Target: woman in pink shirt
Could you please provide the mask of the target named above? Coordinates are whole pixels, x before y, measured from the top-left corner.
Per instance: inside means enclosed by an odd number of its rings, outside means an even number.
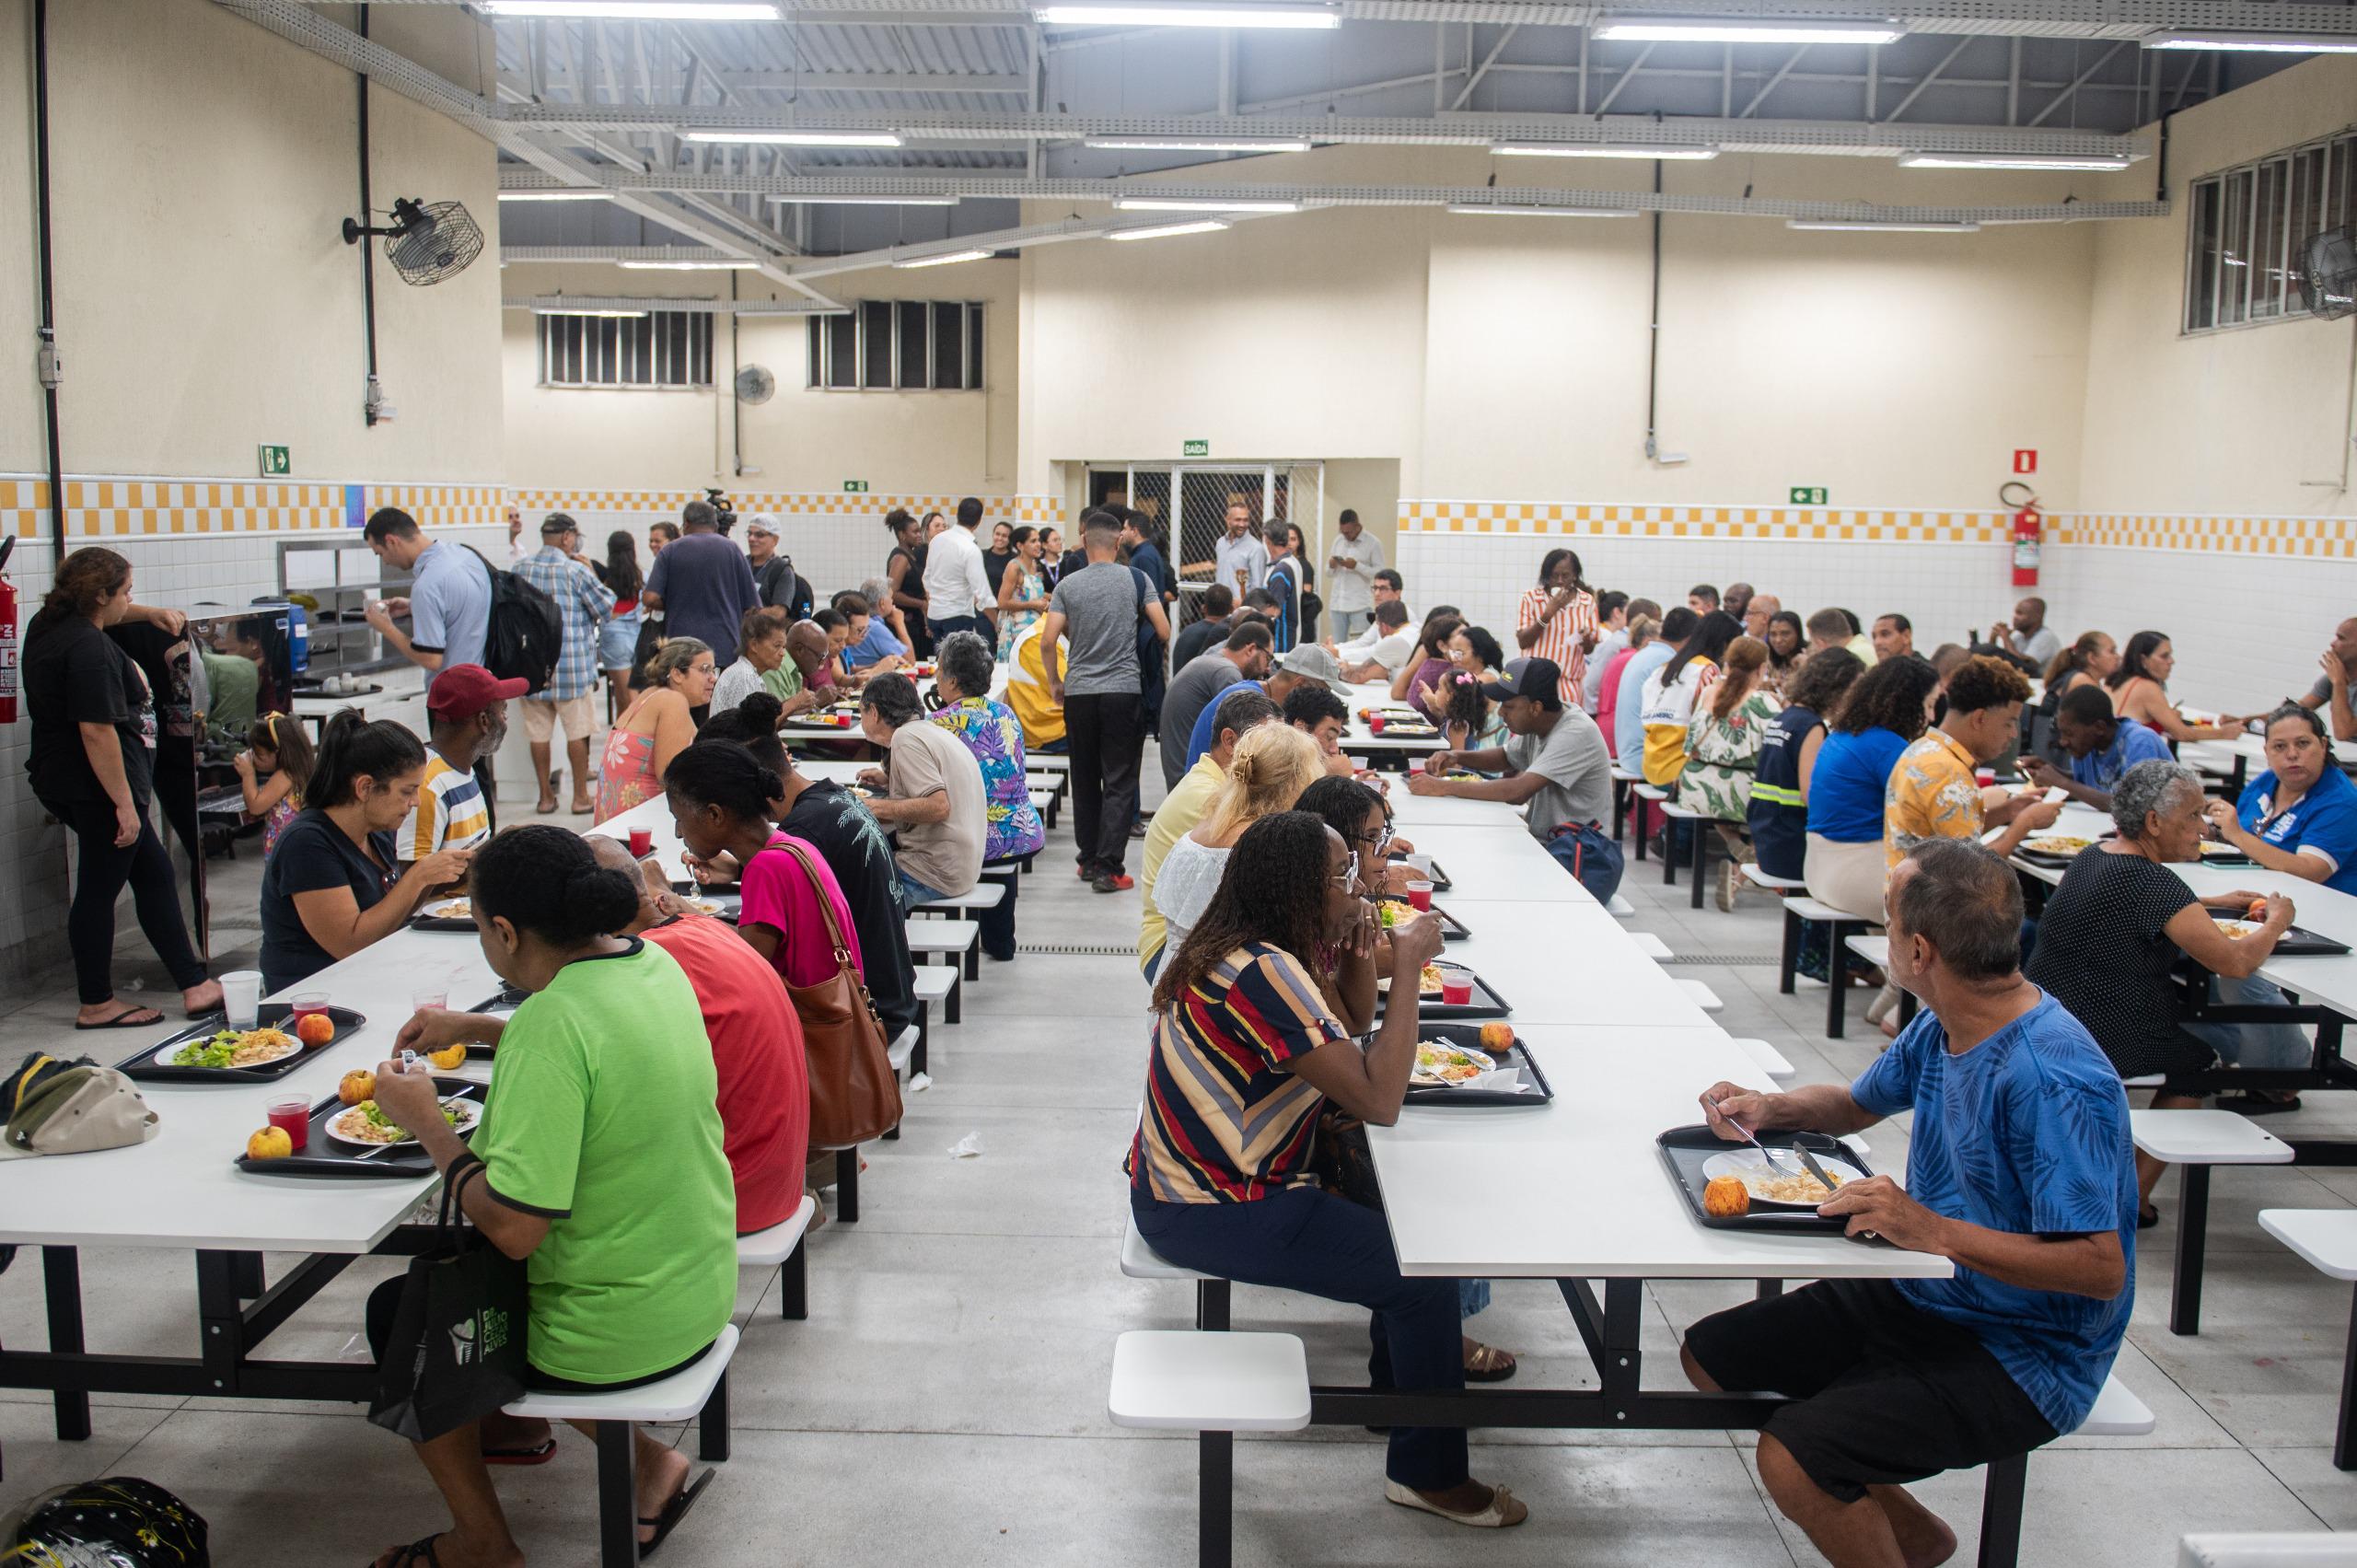
[[[1628,627],[1629,645],[1612,655],[1604,668],[1596,719],[1609,746],[1615,731],[1618,690],[1623,668],[1631,656],[1652,640],[1658,631],[1658,622],[1649,617],[1638,616],[1631,619]]]
[[[767,959],[789,987],[821,984],[838,973],[833,932],[864,978],[864,963],[847,902],[830,868],[812,844],[775,830],[772,822],[785,792],[783,779],[742,747],[724,741],[707,741],[687,748],[666,768],[664,784],[679,834],[690,854],[707,862],[726,854],[738,865],[742,898],[738,934]]]

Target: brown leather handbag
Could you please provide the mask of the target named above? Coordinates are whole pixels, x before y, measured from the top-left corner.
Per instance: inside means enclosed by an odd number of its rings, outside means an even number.
[[[828,927],[837,970],[833,977],[811,986],[786,985],[789,999],[800,1021],[806,1050],[810,1104],[809,1144],[812,1149],[847,1147],[877,1138],[900,1121],[902,1107],[897,1075],[888,1060],[887,1037],[824,886],[807,851],[799,845],[772,843],[762,853],[779,849],[792,855],[808,878]]]

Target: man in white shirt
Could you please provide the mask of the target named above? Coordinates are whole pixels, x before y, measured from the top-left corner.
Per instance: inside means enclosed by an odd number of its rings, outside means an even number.
[[[1339,642],[1329,639],[1327,646],[1346,663],[1371,657],[1374,647],[1386,634],[1371,614],[1369,624],[1353,636]],[[1403,596],[1404,581],[1398,570],[1386,567],[1373,573],[1372,592],[1373,610],[1377,612],[1386,602],[1399,603],[1406,612]],[[1407,617],[1412,621],[1414,618],[1411,611]]]
[[[928,623],[935,645],[959,630],[991,636],[982,617],[997,604],[975,534],[982,517],[982,505],[978,498],[967,497],[958,502],[956,526],[944,528],[929,541],[923,575]]]
[[[1374,604],[1375,574],[1387,565],[1382,541],[1365,533],[1356,511],[1347,508],[1341,513],[1338,524],[1340,537],[1329,554],[1327,599],[1335,637],[1349,640],[1370,624]]]
[[[1228,586],[1240,600],[1248,590],[1264,587],[1270,563],[1269,552],[1260,539],[1252,534],[1249,507],[1240,500],[1229,504],[1225,516],[1225,534],[1215,542],[1213,562],[1188,563],[1181,568],[1181,575],[1208,577]]]
[[[1375,607],[1372,631],[1377,634],[1362,662],[1342,656],[1344,679],[1353,684],[1378,681],[1387,684],[1404,668],[1415,651],[1416,640],[1404,603],[1395,598]]]
[[[2023,598],[2014,607],[2010,625],[2001,622],[1992,627],[1991,641],[2007,651],[2034,661],[2041,671],[2061,650],[2060,636],[2045,624],[2047,607],[2044,598],[2034,596]]]

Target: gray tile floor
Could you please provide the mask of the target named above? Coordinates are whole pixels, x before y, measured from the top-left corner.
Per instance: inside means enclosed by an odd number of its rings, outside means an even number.
[[[1093,955],[1134,931],[1138,895],[1096,896],[1068,874],[1068,823],[1021,887],[1022,958],[986,969],[958,1028],[935,1028],[934,1086],[911,1098],[902,1140],[871,1147],[861,1224],[829,1226],[813,1241],[809,1320],[777,1318],[774,1277],[744,1276],[734,1378],[736,1455],[669,1551],[714,1567],[896,1562],[1182,1565],[1194,1560],[1193,1449],[1187,1440],[1116,1431],[1103,1414],[1112,1340],[1124,1328],[1186,1323],[1184,1288],[1124,1279],[1115,1267],[1125,1194],[1118,1167],[1140,1090],[1144,988],[1129,958]],[[2181,1340],[2165,1329],[2174,1230],[2169,1223],[2142,1238],[2135,1322],[2118,1373],[2157,1412],[2157,1432],[2136,1440],[2065,1440],[2032,1462],[2025,1563],[2164,1566],[2187,1530],[2357,1527],[2357,1479],[2331,1468],[2328,1445],[2351,1300],[2257,1229],[2261,1205],[2344,1206],[2357,1195],[2357,1174],[2284,1169],[2222,1171],[2214,1188],[2205,1332]],[[1479,1538],[1382,1503],[1379,1438],[1331,1429],[1240,1446],[1237,1560],[1252,1564],[1818,1562],[1763,1500],[1742,1434],[1476,1434],[1476,1473],[1512,1484],[1534,1512],[1524,1529]],[[0,1390],[0,1514],[51,1484],[110,1473],[142,1474],[180,1493],[211,1520],[218,1560],[251,1568],[353,1563],[442,1524],[435,1495],[402,1446],[347,1407],[100,1397],[88,1443],[57,1443],[44,1395]],[[1636,918],[1724,999],[1729,1031],[1771,1040],[1811,1082],[1847,1077],[1869,1062],[1879,1040],[1856,1006],[1847,1040],[1824,1038],[1822,991],[1776,993],[1774,906],[1751,893],[1733,914],[1693,911],[1649,862],[1627,879]],[[193,1353],[193,1275],[186,1254],[96,1250],[84,1256],[93,1345],[127,1352]],[[535,1562],[593,1561],[592,1453],[568,1436],[554,1464],[500,1475],[501,1490]],[[1504,1281],[1475,1332],[1519,1353],[1528,1385],[1593,1385],[1551,1285]],[[1236,1322],[1302,1333],[1320,1380],[1350,1381],[1364,1367],[1364,1318],[1302,1296],[1239,1288]],[[349,1355],[364,1294],[394,1265],[362,1261],[270,1342],[283,1356]],[[1745,1295],[1741,1287],[1671,1283],[1654,1292],[1644,1338],[1652,1381],[1674,1382],[1674,1345],[1685,1324]],[[0,1015],[0,1061],[57,1043],[73,995],[64,977]],[[243,845],[239,861],[215,865],[225,950],[252,941],[257,856]],[[38,1260],[27,1255],[0,1282],[0,1340],[41,1343]],[[1973,1550],[1980,1477],[1945,1477],[1924,1489]],[[2357,1132],[2357,1098],[2325,1097],[2277,1130]],[[122,973],[162,981],[127,931]],[[966,1133],[981,1135],[980,1158],[948,1157]],[[1903,1159],[1902,1136],[1878,1136],[1877,1158]]]

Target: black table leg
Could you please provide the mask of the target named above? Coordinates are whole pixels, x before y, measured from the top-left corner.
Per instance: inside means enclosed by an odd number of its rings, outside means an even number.
[[[1630,808],[1634,826],[1635,841],[1634,858],[1640,862],[1645,860],[1648,854],[1647,804],[1643,797],[1635,794],[1634,785],[1631,785]]]
[[[1708,839],[1716,836],[1716,830],[1698,819],[1689,819],[1688,825],[1694,841],[1692,865],[1692,887],[1690,890],[1690,903],[1692,908],[1699,911],[1703,907],[1703,888],[1708,860]]]
[[[730,1458],[731,1445],[728,1380],[727,1373],[724,1369],[698,1418],[699,1434],[699,1458],[710,1461],[726,1461]]]
[[[78,1353],[86,1349],[76,1249],[67,1247],[42,1248],[43,1282],[48,1326],[48,1344],[51,1351]],[[87,1440],[91,1434],[89,1400],[86,1393],[59,1390],[53,1393],[55,1429],[60,1441]]]
[[[230,1254],[236,1291],[240,1298],[252,1299],[261,1296],[265,1291],[263,1255],[259,1252],[245,1251]]]
[[[1772,1300],[1781,1296],[1784,1291],[1784,1282],[1780,1279],[1762,1279],[1755,1282],[1755,1299],[1762,1301]]]
[[[602,1568],[632,1568],[640,1561],[636,1532],[634,1442],[633,1423],[620,1421],[599,1421],[597,1425],[599,1561]]]
[[[2172,1332],[2185,1337],[2199,1334],[2211,1167],[2201,1164],[2181,1165],[2180,1202],[2170,1325]]]
[[[1199,1434],[1199,1568],[1231,1568],[1233,1544],[1233,1433],[1206,1431]]]
[[[1987,1467],[1982,1519],[1978,1560],[1979,1568],[2014,1568],[2017,1559],[2025,1503],[2027,1458],[2026,1453],[1994,1461]]]
[[[2351,1327],[2346,1346],[2342,1384],[2334,1445],[2333,1460],[2336,1469],[2345,1471],[2357,1470],[2357,1299],[2353,1299]]]
[[[1795,912],[1787,907],[1783,912],[1783,934],[1779,963],[1780,969],[1779,993],[1787,995],[1795,994],[1797,965],[1800,947],[1804,933],[1802,921]]]
[[[1207,1279],[1197,1281],[1196,1329],[1204,1331],[1229,1331],[1230,1326],[1231,1282],[1224,1279]]]
[[[860,1216],[859,1201],[860,1154],[856,1145],[836,1152],[837,1220],[842,1223],[857,1223]]]
[[[1828,954],[1829,993],[1827,1032],[1830,1038],[1843,1038],[1846,1019],[1846,995],[1849,981],[1849,954],[1844,939],[1844,921],[1829,922]]]

